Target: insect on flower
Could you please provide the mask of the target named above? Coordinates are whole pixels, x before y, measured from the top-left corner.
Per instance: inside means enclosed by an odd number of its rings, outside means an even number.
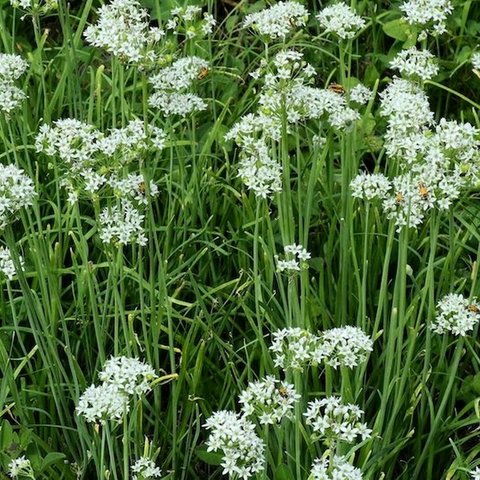
[[[469,311],[477,314],[480,313],[480,309],[477,305],[473,304],[469,304],[467,307],[468,312]]]
[[[328,86],[328,90],[329,90],[340,95],[344,95],[345,93],[345,88],[340,84],[336,83],[332,83]]]
[[[278,388],[278,392],[281,397],[286,398],[288,395],[288,391],[286,387],[284,386],[282,386]]]
[[[429,196],[429,191],[425,184],[424,183],[420,183],[418,186],[420,196],[425,199],[426,198]]]
[[[397,192],[395,196],[395,202],[396,204],[400,204],[403,203],[404,199],[404,195],[400,192]]]
[[[208,67],[202,67],[199,72],[197,76],[197,79],[200,80],[204,79],[209,73],[209,71]]]
[[[143,195],[147,194],[146,193],[146,186],[145,181],[141,181],[138,185],[138,191]]]

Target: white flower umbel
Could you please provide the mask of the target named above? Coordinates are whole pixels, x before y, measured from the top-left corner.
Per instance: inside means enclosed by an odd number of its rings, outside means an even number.
[[[202,98],[195,94],[189,93],[166,92],[160,91],[162,92],[154,92],[149,99],[149,103],[152,107],[157,108],[166,116],[177,115],[184,117],[194,112],[204,111],[207,107],[207,103]]]
[[[36,194],[32,180],[20,169],[14,165],[4,165],[0,164],[0,228],[4,228],[7,224],[10,218],[15,216],[19,210],[32,204]]]
[[[313,362],[318,363],[323,362],[335,368],[342,366],[352,368],[366,361],[368,355],[373,349],[373,342],[360,328],[351,326],[345,326],[324,331],[320,334],[318,343],[315,349],[312,353],[312,358]]]
[[[0,111],[9,114],[20,105],[20,104],[26,97],[25,93],[13,84],[25,72],[28,67],[28,63],[20,56],[12,54],[0,54]]]
[[[336,35],[342,39],[350,39],[354,38],[358,31],[365,26],[365,22],[354,10],[344,3],[342,2],[330,6],[323,9],[317,16],[320,25],[326,33],[331,33]]]
[[[272,343],[269,348],[274,354],[274,365],[283,369],[291,369],[303,371],[303,368],[311,363],[312,353],[315,349],[318,338],[308,331],[298,328],[286,328],[272,333]]]
[[[99,18],[97,24],[89,26],[85,31],[84,35],[88,43],[101,48],[127,62],[139,64],[146,60],[151,61],[156,56],[150,46],[162,37],[161,32],[158,28],[149,29],[149,13],[141,7],[140,3],[135,0],[113,0],[110,4],[104,5],[99,9]]]
[[[431,33],[435,35],[438,35],[446,32],[446,20],[453,10],[453,6],[451,0],[407,0],[406,2],[400,5],[400,9],[404,12],[406,20],[410,24],[419,25],[426,33]]]
[[[475,52],[472,56],[471,58],[471,62],[474,69],[479,70],[480,70],[480,52]]]
[[[33,12],[33,11],[37,14],[44,15],[53,10],[56,10],[58,7],[58,1],[56,0],[10,0],[10,4],[15,8],[19,8],[28,12]],[[23,21],[24,17],[21,18]]]
[[[476,326],[480,320],[480,305],[474,300],[470,301],[462,295],[450,293],[443,297],[437,304],[435,319],[430,328],[436,333],[441,334],[450,332],[458,336],[464,336]]]
[[[120,206],[117,205],[103,209],[99,216],[100,232],[100,238],[105,243],[113,243],[117,245],[126,245],[130,243],[136,243],[143,246],[147,244],[147,238],[143,226],[144,214],[135,208],[131,201],[127,200],[122,200]]]
[[[362,480],[363,478],[361,470],[351,465],[345,457],[334,455],[332,459],[328,458],[315,459],[312,466],[309,478],[311,480]]]
[[[427,80],[431,79],[438,74],[439,69],[434,56],[427,50],[418,50],[415,46],[398,53],[396,57],[390,62],[390,67],[399,71],[403,77],[407,77],[415,79]]]
[[[35,145],[37,152],[42,152],[49,156],[57,156],[70,167],[77,171],[84,169],[93,164],[95,159],[95,154],[99,149],[99,140],[101,136],[100,132],[93,126],[74,119],[69,118],[55,121],[52,126],[44,124],[40,127],[40,131],[36,138]]]
[[[115,384],[104,383],[98,386],[92,385],[86,389],[80,398],[76,410],[77,414],[83,416],[87,422],[104,424],[107,420],[113,420],[119,422],[122,420],[123,415],[129,411],[128,395]]]
[[[99,374],[99,379],[105,383],[116,386],[121,391],[130,395],[143,395],[151,390],[151,381],[157,378],[155,371],[151,366],[136,358],[122,357],[112,357],[106,361],[103,369]]]
[[[369,174],[365,172],[360,172],[352,181],[350,185],[353,197],[370,201],[377,199],[384,199],[391,187],[391,182],[382,174]]]
[[[480,480],[480,468],[478,467],[476,467],[475,470],[470,471],[471,480]]]
[[[297,28],[305,26],[309,13],[307,9],[300,3],[293,1],[281,1],[271,7],[258,12],[252,13],[246,16],[243,24],[245,28],[250,28],[261,35],[273,39],[283,39]]]
[[[206,443],[208,451],[215,451],[222,450],[224,455],[222,461],[223,473],[228,475],[232,478],[246,480],[253,477],[257,474],[264,471],[265,467],[265,446],[261,439],[255,434],[255,425],[243,416],[231,411],[217,411],[206,421],[205,426],[207,430],[210,430],[210,435]]]
[[[118,198],[125,199],[129,199],[133,200],[139,204],[144,204],[145,206],[148,202],[148,198],[158,195],[158,187],[153,181],[147,182],[142,175],[131,173],[124,178],[118,177],[115,175],[108,180],[108,184],[112,187],[114,193]]]
[[[24,478],[26,477],[30,479],[35,479],[33,470],[31,464],[30,460],[25,457],[26,456],[22,456],[17,458],[10,461],[8,465],[8,474],[11,478],[16,479]]]
[[[299,400],[300,395],[296,393],[293,385],[278,380],[272,376],[268,376],[264,379],[259,381],[249,383],[247,388],[240,394],[239,401],[242,405],[242,410],[246,416],[255,416],[258,420],[260,424],[275,424],[280,423],[283,418],[290,418],[295,404]]]
[[[161,472],[160,468],[156,466],[154,461],[147,457],[140,457],[131,467],[132,476],[132,480],[147,480],[159,478],[161,477]]]
[[[369,88],[362,84],[358,84],[349,91],[349,100],[358,104],[363,105],[369,102],[372,97],[373,93]]]
[[[317,399],[308,403],[307,410],[304,414],[306,418],[306,424],[310,426],[314,433],[313,437],[320,439],[325,439],[332,443],[339,441],[350,443],[354,443],[359,436],[362,440],[370,438],[371,431],[366,424],[361,422],[363,411],[357,406],[353,404],[344,404],[340,397],[331,396],[321,399]]]
[[[301,267],[308,267],[307,260],[311,259],[311,255],[302,245],[298,245],[294,243],[294,244],[285,246],[284,249],[285,258],[281,259],[275,254],[275,258],[277,265],[277,271],[282,272],[293,273],[301,270]]]
[[[16,271],[11,252],[9,248],[7,247],[0,246],[0,272],[9,280],[13,280],[14,276],[16,275]],[[22,267],[23,265],[23,261],[22,257],[19,257],[19,262]]]

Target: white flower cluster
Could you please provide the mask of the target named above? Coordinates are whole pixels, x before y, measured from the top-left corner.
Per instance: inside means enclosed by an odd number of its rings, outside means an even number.
[[[409,77],[414,79],[429,80],[438,74],[439,68],[434,56],[427,50],[418,50],[415,46],[398,53],[396,57],[390,62],[390,67],[397,70],[405,77]]]
[[[479,70],[480,70],[480,52],[475,52],[472,56],[471,58],[471,62],[474,69]]]
[[[9,114],[20,105],[20,104],[26,97],[25,93],[13,84],[19,77],[24,74],[28,67],[28,63],[19,56],[12,54],[6,54],[0,53],[0,111]]]
[[[125,127],[111,129],[106,136],[93,126],[74,119],[60,119],[52,125],[42,125],[36,139],[36,150],[61,160],[58,165],[61,177],[61,184],[68,191],[70,204],[75,204],[80,193],[98,197],[102,188],[108,188],[119,201],[116,205],[104,208],[100,215],[101,239],[106,243],[114,242],[119,245],[135,242],[144,245],[147,241],[144,233],[143,224],[144,217],[141,208],[148,204],[148,200],[159,194],[158,186],[152,181],[147,181],[141,173],[122,173],[124,165],[135,162],[150,149],[161,150],[165,145],[166,134],[163,130],[154,126],[145,126],[142,120],[132,120]]]
[[[129,63],[140,64],[154,61],[156,57],[153,47],[163,36],[164,32],[157,28],[149,28],[149,13],[142,8],[139,2],[135,0],[114,0],[109,4],[103,5],[99,10],[99,18],[97,24],[88,26],[84,33],[87,42],[96,47],[104,48],[108,52]]]
[[[263,62],[258,70],[253,74],[254,78],[263,80],[263,86],[258,99],[258,110],[255,114],[250,113],[241,118],[226,135],[226,140],[234,140],[240,148],[239,176],[248,188],[261,198],[267,198],[282,190],[282,168],[279,162],[271,153],[274,143],[281,141],[283,120],[287,119],[287,134],[290,130],[289,125],[310,120],[325,120],[331,126],[338,129],[346,128],[359,118],[358,112],[349,107],[345,97],[327,89],[321,89],[310,86],[315,71],[312,66],[304,61],[302,53],[292,50],[282,50],[275,55],[270,64]]]
[[[203,8],[194,5],[190,5],[185,7],[177,7],[171,10],[171,17],[166,24],[166,29],[172,31],[176,34],[183,34],[188,39],[192,39],[211,34],[216,23],[215,17],[208,13],[203,13],[203,19],[199,21],[199,18]]]
[[[350,7],[343,2],[340,2],[323,9],[317,16],[320,26],[324,29],[326,33],[332,33],[343,39],[350,39],[354,38],[358,31],[365,26],[365,20],[361,17]]]
[[[451,293],[443,297],[438,303],[436,313],[435,320],[431,325],[431,329],[436,333],[443,334],[449,331],[458,336],[464,336],[476,326],[480,320],[480,305],[474,300],[470,302],[467,298],[460,294],[455,294]]]
[[[259,12],[252,13],[246,16],[243,23],[245,28],[251,28],[263,36],[273,39],[285,39],[294,29],[305,26],[309,13],[307,9],[301,4],[295,1],[281,1],[276,4]]]
[[[434,35],[439,35],[446,32],[446,23],[447,17],[453,12],[453,3],[449,0],[407,0],[406,2],[400,5],[400,9],[404,12],[406,20],[409,24],[417,25],[422,27],[424,34],[418,38],[420,39],[424,38],[427,33],[431,33]]]
[[[34,473],[31,464],[30,460],[25,457],[26,456],[22,456],[17,458],[10,461],[8,465],[8,475],[12,478],[16,479],[22,477],[26,477],[34,480]]]
[[[320,439],[325,439],[331,442],[343,441],[347,443],[354,443],[359,436],[363,440],[370,438],[372,430],[368,428],[366,423],[361,423],[361,419],[363,412],[359,407],[353,404],[344,404],[340,397],[331,396],[321,399],[317,399],[308,403],[307,410],[304,414],[306,418],[306,424],[310,426],[314,433],[314,437]]]
[[[471,480],[480,480],[480,468],[478,467],[476,467],[475,470],[470,471]]]
[[[10,218],[14,216],[19,210],[32,204],[36,194],[34,188],[32,180],[19,168],[14,165],[4,165],[0,164],[0,229],[4,229]]]
[[[311,480],[362,480],[363,476],[361,470],[352,466],[345,457],[334,455],[333,458],[327,458],[315,459],[312,466],[309,478]]]
[[[249,383],[247,388],[240,394],[239,401],[242,405],[242,410],[246,416],[250,416],[255,415],[260,424],[275,424],[280,423],[283,418],[290,418],[295,404],[299,400],[300,395],[296,393],[293,385],[276,380],[274,376],[268,376],[263,380]]]
[[[395,223],[399,231],[404,227],[418,227],[424,220],[429,210],[436,208],[440,210],[447,210],[458,197],[464,188],[477,183],[480,176],[480,144],[479,131],[468,123],[460,123],[443,119],[435,123],[429,105],[427,96],[417,83],[409,80],[396,78],[381,95],[382,103],[381,114],[387,117],[387,131],[385,135],[385,148],[387,155],[399,165],[399,175],[390,180],[379,174],[361,174],[352,181],[351,186],[353,196],[367,200],[380,199],[387,218]]]
[[[372,92],[369,88],[362,84],[358,84],[349,91],[349,97],[350,101],[363,105],[369,102],[372,97]]]
[[[166,116],[173,115],[179,115],[184,117],[193,112],[205,110],[207,106],[206,102],[196,94],[184,91],[190,88],[197,79],[201,78],[204,72],[208,72],[208,62],[196,56],[189,56],[174,61],[170,66],[163,68],[160,72],[153,76],[149,80],[155,91],[149,98],[149,102],[152,107],[157,108]]]
[[[370,201],[378,198],[383,199],[387,194],[391,187],[391,182],[382,174],[368,174],[364,172],[361,172],[352,180],[350,186],[353,197]]]
[[[157,478],[161,478],[161,472],[160,468],[156,466],[154,461],[147,457],[141,457],[131,466],[132,476],[132,480],[148,480]]]
[[[285,369],[303,370],[304,367],[312,364],[317,365],[322,362],[335,368],[342,366],[352,368],[366,361],[369,353],[373,350],[373,342],[360,328],[349,326],[326,330],[318,335],[314,335],[308,331],[298,328],[286,328],[272,333],[273,340],[270,349],[274,354],[274,366]]]
[[[126,245],[130,243],[136,243],[144,247],[148,242],[143,225],[144,215],[137,209],[133,205],[131,201],[127,200],[122,200],[120,205],[115,205],[111,207],[105,207],[100,214],[99,218],[100,228],[100,237],[103,242],[107,244],[112,243],[116,245]]]
[[[318,364],[322,361],[334,368],[341,366],[352,368],[366,361],[369,353],[373,351],[373,342],[360,328],[351,326],[347,326],[329,329],[320,334],[314,350],[311,354],[313,363]]]
[[[28,12],[35,11],[37,14],[44,15],[52,10],[56,10],[58,7],[58,1],[56,0],[10,0],[10,4],[15,8],[20,8]]]
[[[214,451],[223,450],[223,455],[222,464],[224,474],[228,474],[233,478],[248,479],[265,470],[265,446],[261,439],[255,434],[255,425],[246,418],[246,417],[230,411],[217,411],[207,420],[204,426],[211,432],[206,443],[208,451]]]
[[[12,280],[16,274],[16,271],[11,252],[9,248],[7,247],[0,246],[0,271],[8,280]],[[23,261],[22,257],[19,257],[19,262],[22,267],[23,265]]]
[[[303,247],[294,243],[294,244],[285,246],[284,249],[285,259],[279,259],[278,255],[275,255],[275,259],[277,263],[277,270],[280,272],[284,272],[293,273],[299,271],[304,266],[308,267],[306,262],[311,258],[311,254]]]
[[[99,373],[99,377],[102,382],[99,386],[92,385],[83,393],[76,408],[77,414],[84,416],[87,422],[98,422],[103,424],[108,420],[121,421],[124,414],[128,413],[130,395],[143,395],[151,390],[151,383],[157,376],[153,368],[136,358],[120,357],[113,357],[106,362],[103,370]]]

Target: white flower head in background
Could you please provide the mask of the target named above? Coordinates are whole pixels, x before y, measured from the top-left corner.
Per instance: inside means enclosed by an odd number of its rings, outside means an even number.
[[[280,272],[294,273],[299,271],[303,268],[308,267],[307,261],[311,258],[311,254],[301,245],[295,244],[284,246],[284,259],[280,259],[276,254],[275,258],[277,265],[277,270]]]
[[[156,466],[154,461],[147,457],[140,457],[131,467],[132,476],[132,480],[147,480],[161,478],[161,472],[160,468]]]
[[[318,439],[325,439],[333,443],[340,441],[348,443],[353,443],[357,441],[357,436],[364,440],[370,438],[372,431],[368,428],[366,424],[361,422],[363,411],[357,406],[353,404],[344,404],[340,397],[331,396],[321,399],[317,399],[308,403],[307,410],[304,414],[306,418],[306,424],[310,426],[314,433],[314,437]]]
[[[368,103],[372,97],[373,93],[370,89],[363,84],[359,83],[349,91],[349,100],[358,104],[363,105]]]
[[[453,11],[453,3],[449,0],[408,0],[400,5],[400,9],[404,12],[406,21],[411,24],[420,26],[423,30],[423,35],[420,35],[419,40],[420,40],[430,33],[436,36],[446,32],[446,21],[448,17]]]
[[[370,174],[365,172],[361,172],[351,181],[350,188],[351,188],[353,197],[369,201],[377,199],[384,199],[391,188],[391,182],[382,174]]]
[[[309,479],[314,480],[362,480],[363,478],[361,470],[351,465],[345,457],[334,455],[333,458],[326,458],[316,459],[313,463],[310,474]]]
[[[326,33],[331,33],[336,35],[342,39],[353,39],[357,34],[366,24],[365,20],[361,17],[350,7],[344,3],[342,2],[324,8],[317,16],[320,25]]]
[[[20,76],[24,74],[28,67],[28,63],[20,56],[13,54],[6,54],[0,53],[0,111],[9,114],[20,105],[20,104],[26,97],[25,92],[14,85],[14,82],[20,78]]]
[[[276,39],[284,39],[297,28],[305,26],[309,13],[307,9],[300,3],[293,1],[281,1],[276,4],[259,12],[252,13],[246,16],[243,24],[245,28],[250,28],[259,34],[273,40]]]
[[[232,478],[237,478],[246,480],[253,477],[257,474],[264,471],[265,467],[265,446],[263,442],[255,433],[255,425],[245,417],[234,412],[228,411],[217,411],[207,420],[204,426],[211,432],[206,443],[208,451],[215,451],[222,450],[224,455],[222,460],[223,474],[228,474]]]
[[[7,247],[0,246],[0,271],[7,279],[11,281],[17,273],[15,267],[15,266],[10,249]],[[23,260],[20,256],[18,260],[22,268],[23,266]]]
[[[301,371],[307,366],[311,364],[312,354],[317,346],[318,337],[306,330],[298,328],[286,328],[272,333],[272,342],[269,348],[274,354],[274,366],[285,370],[290,369]]]
[[[408,49],[400,51],[390,63],[390,67],[399,71],[402,76],[414,79],[429,80],[436,76],[438,74],[439,68],[434,55],[427,50],[418,50],[415,46]]]
[[[461,294],[450,293],[443,297],[437,304],[435,320],[431,325],[431,328],[435,333],[442,334],[450,332],[457,336],[464,336],[476,326],[480,320],[480,305],[474,300],[470,301]]]
[[[255,416],[258,420],[260,424],[275,424],[280,423],[283,418],[290,418],[295,404],[299,400],[300,395],[296,393],[293,385],[278,380],[272,376],[268,376],[264,379],[259,381],[249,383],[247,388],[239,395],[239,401],[242,405],[242,410],[246,416]]]

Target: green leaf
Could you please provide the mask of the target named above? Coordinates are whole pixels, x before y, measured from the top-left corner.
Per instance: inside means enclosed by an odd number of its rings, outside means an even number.
[[[275,475],[275,479],[278,480],[295,480],[293,475],[289,469],[285,464],[281,464],[276,470]]]
[[[65,454],[58,452],[49,452],[43,459],[40,469],[42,471],[49,467],[51,465],[57,462],[66,458]]]
[[[222,460],[224,456],[220,453],[216,452],[208,452],[206,448],[207,447],[200,447],[196,449],[196,454],[198,458],[204,462],[209,465],[221,465]]]
[[[383,25],[383,30],[385,34],[393,38],[404,42],[408,39],[410,34],[410,30],[409,26],[404,19],[397,19],[388,22]]]

